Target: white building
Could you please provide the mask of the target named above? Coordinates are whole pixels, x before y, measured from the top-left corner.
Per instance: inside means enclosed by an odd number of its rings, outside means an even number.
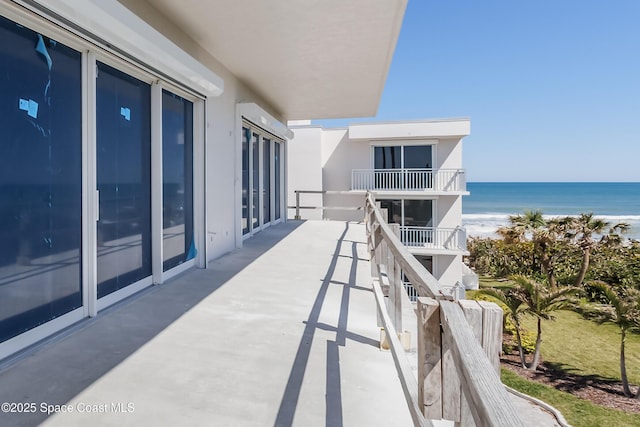
[[[289,175],[288,198],[292,207],[295,203],[295,190],[320,190],[338,193],[300,195],[300,206],[323,206],[322,210],[300,210],[301,217],[309,219],[363,220],[363,212],[355,209],[363,205],[365,191],[372,191],[382,207],[388,211],[388,222],[400,224],[401,240],[444,287],[451,287],[468,280],[462,276],[468,273],[462,262],[462,256],[466,254],[466,232],[462,226],[462,196],[467,195],[465,175],[462,165],[462,141],[470,132],[470,122],[467,118],[388,123],[363,123],[350,125],[347,129],[326,129],[303,122],[290,123],[295,136],[289,143]]]
[[[105,307],[189,268],[205,268],[208,262],[242,245],[244,239],[273,224],[286,220],[286,205],[288,139],[293,135],[284,123],[293,119],[368,116],[376,112],[404,15],[407,0],[382,0],[372,6],[370,0],[271,1],[249,0],[5,0],[0,3],[0,291],[0,360],[86,317],[98,316]]]

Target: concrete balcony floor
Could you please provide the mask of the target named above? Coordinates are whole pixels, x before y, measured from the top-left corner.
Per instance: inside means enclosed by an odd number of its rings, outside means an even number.
[[[375,301],[370,290],[370,273],[363,225],[339,222],[292,222],[267,229],[245,242],[245,247],[212,262],[207,270],[192,270],[169,282],[149,289],[77,325],[18,357],[0,372],[0,402],[36,402],[37,412],[26,414],[0,414],[0,426],[28,426],[41,424],[55,426],[291,426],[406,426],[412,424],[390,353],[378,349]],[[46,416],[40,404],[68,405],[73,412]]]
[[[363,224],[326,221],[291,222],[266,229],[245,242],[245,247],[210,263],[208,270],[193,269],[165,284],[148,289],[55,336],[0,366],[0,402],[35,403],[34,413],[0,413],[0,426],[281,426],[412,426],[391,353],[379,350],[379,335]],[[557,426],[552,416],[522,399],[511,396],[528,425]],[[72,412],[46,415],[47,405],[57,405]]]

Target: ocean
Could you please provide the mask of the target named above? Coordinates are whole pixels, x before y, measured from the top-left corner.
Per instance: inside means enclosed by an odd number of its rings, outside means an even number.
[[[640,183],[483,183],[468,183],[467,188],[471,195],[463,197],[463,224],[466,228],[468,236],[495,236],[495,230],[499,227],[508,224],[508,216],[522,213],[526,210],[542,210],[546,217],[574,215],[591,212],[611,223],[626,222],[632,226],[626,236],[640,241]]]

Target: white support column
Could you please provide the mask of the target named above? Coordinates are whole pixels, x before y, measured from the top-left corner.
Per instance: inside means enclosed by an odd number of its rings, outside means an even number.
[[[207,268],[207,232],[208,228],[206,210],[206,101],[202,100],[196,100],[193,105],[193,193],[194,237],[198,254],[196,258],[196,266],[200,268]]]
[[[158,82],[154,82],[151,87],[151,232],[152,254],[152,275],[154,284],[162,284],[163,262],[163,184],[162,131],[163,127],[162,122],[162,85]]]
[[[96,108],[96,90],[97,68],[95,54],[86,51],[82,56],[83,62],[82,85],[83,95],[82,122],[82,147],[83,151],[82,174],[83,178],[82,203],[82,232],[83,236],[82,255],[82,282],[84,314],[90,317],[97,316],[97,222],[99,218],[99,199],[96,174]]]
[[[288,166],[288,141],[284,140],[282,144],[283,148],[281,155],[281,172],[282,176],[281,181],[281,217],[283,222],[287,222],[288,212],[287,208],[288,204],[288,195],[287,191],[288,187],[288,172],[287,174]],[[324,212],[323,217],[324,219]]]

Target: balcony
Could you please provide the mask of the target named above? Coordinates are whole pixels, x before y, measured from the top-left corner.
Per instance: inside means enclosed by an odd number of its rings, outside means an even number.
[[[357,191],[422,191],[445,192],[466,192],[466,182],[464,169],[357,169],[352,171],[351,190]]]
[[[193,269],[162,285],[154,286],[53,337],[2,365],[0,399],[4,402],[38,402],[34,412],[0,414],[1,425],[46,425],[67,427],[93,425],[221,425],[248,426],[431,425],[414,421],[392,352],[380,351],[377,305],[371,274],[365,225],[330,221],[292,221],[266,229],[244,243],[244,247],[208,264],[207,270]],[[520,398],[510,394],[513,404],[522,404],[522,416],[532,425],[546,426],[555,425],[551,416],[537,411]],[[408,356],[417,357],[417,343],[414,337]],[[418,325],[410,305],[413,327]],[[481,425],[518,425],[485,422]],[[493,398],[486,401],[506,403]],[[405,374],[418,375],[410,369]],[[408,393],[416,394],[417,386]]]
[[[445,251],[466,252],[466,229],[461,227],[453,228],[419,227],[420,226],[400,226],[400,233],[402,243],[410,249],[432,249],[440,251]]]

